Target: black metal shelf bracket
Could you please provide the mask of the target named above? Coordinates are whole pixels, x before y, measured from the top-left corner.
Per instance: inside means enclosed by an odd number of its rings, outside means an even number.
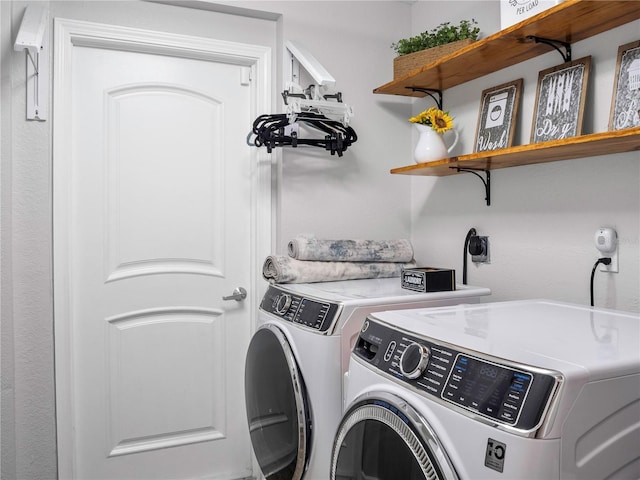
[[[414,92],[419,92],[424,93],[428,95],[437,103],[438,109],[442,110],[443,104],[443,97],[442,90],[429,88],[419,87],[408,86],[404,88],[409,89]],[[438,95],[438,98],[434,97],[434,93]]]
[[[532,41],[536,43],[543,43],[549,45],[558,51],[561,55],[565,63],[571,62],[572,58],[571,45],[570,43],[558,40],[545,38],[536,36],[527,36],[526,39]],[[560,47],[564,47],[565,51],[563,52]]]
[[[485,189],[485,197],[486,205],[490,207],[491,195],[490,197],[491,189],[491,179],[490,170],[480,169],[465,168],[455,167],[448,167],[454,169],[459,173],[462,172],[471,173],[479,178],[483,182]],[[484,178],[477,172],[485,172],[485,178]]]

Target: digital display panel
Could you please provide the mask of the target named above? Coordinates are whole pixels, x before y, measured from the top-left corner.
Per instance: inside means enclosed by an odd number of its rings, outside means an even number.
[[[295,322],[304,324],[311,327],[321,329],[322,323],[326,316],[329,309],[329,304],[324,304],[303,298],[300,303]]]
[[[456,361],[442,394],[442,398],[501,421],[513,424],[517,421],[518,415],[532,379],[530,374],[513,370],[486,362],[464,355],[459,355]]]

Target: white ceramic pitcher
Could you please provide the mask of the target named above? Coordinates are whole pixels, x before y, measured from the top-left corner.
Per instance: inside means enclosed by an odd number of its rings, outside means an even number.
[[[420,133],[419,139],[414,152],[414,159],[416,163],[424,163],[446,158],[458,142],[459,137],[458,132],[454,129],[450,130],[454,133],[454,139],[452,144],[447,149],[442,134],[438,133],[430,126],[416,123],[415,125]]]

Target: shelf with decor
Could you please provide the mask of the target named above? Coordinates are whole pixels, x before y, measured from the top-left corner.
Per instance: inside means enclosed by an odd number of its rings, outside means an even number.
[[[492,170],[516,166],[538,164],[580,158],[636,151],[640,151],[640,126],[623,130],[613,131],[583,135],[565,139],[518,146],[498,150],[486,151],[453,157],[431,162],[400,167],[392,169],[390,173],[399,174],[433,176],[445,176],[459,173],[456,169]]]
[[[534,37],[550,39],[571,44],[620,26],[640,18],[640,1],[618,0],[599,1],[587,0],[567,0],[536,15],[487,37],[472,43],[450,54],[436,60],[373,90],[374,94],[389,94],[405,96],[423,97],[427,94],[419,89],[432,89],[445,90],[549,52],[551,48],[547,44],[535,41]]]
[[[452,157],[426,163],[416,164],[391,169],[391,174],[400,174],[422,176],[445,176],[463,173],[473,173],[482,179],[485,189],[485,195],[486,204],[490,205],[490,194],[491,182],[490,171],[503,168],[553,162],[558,161],[637,151],[640,151],[640,126],[627,129],[590,134],[538,143],[518,146],[497,150],[487,151]],[[484,179],[476,172],[485,172]]]
[[[442,91],[530,59],[550,51],[550,43],[535,39],[545,39],[564,45],[567,51],[562,57],[570,60],[571,44],[634,21],[640,18],[640,1],[619,1],[567,0],[532,17],[438,59],[375,89],[373,93],[420,97],[436,92],[441,96]],[[434,161],[391,169],[392,174],[432,176],[444,176],[462,173],[474,173],[482,179],[487,193],[486,200],[490,205],[490,170],[626,152],[640,151],[640,126],[628,129],[581,135],[573,137],[457,156]],[[484,180],[478,172],[485,172]]]

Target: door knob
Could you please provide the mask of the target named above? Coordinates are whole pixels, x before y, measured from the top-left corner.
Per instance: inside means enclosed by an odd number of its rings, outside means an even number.
[[[222,300],[235,300],[239,302],[245,299],[247,295],[247,290],[242,287],[238,287],[233,290],[233,291],[232,295],[228,296],[224,296],[223,295]]]

